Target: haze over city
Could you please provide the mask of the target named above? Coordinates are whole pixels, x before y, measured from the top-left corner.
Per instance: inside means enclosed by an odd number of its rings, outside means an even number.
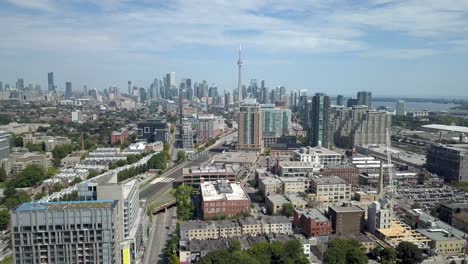
[[[310,92],[324,92],[331,95],[342,94],[349,96],[360,90],[370,90],[377,96],[447,97],[462,97],[468,86],[468,28],[468,1],[396,1],[390,0],[352,1],[139,1],[107,0],[101,1],[8,0],[0,2],[0,32],[3,37],[0,43],[0,79],[13,84],[17,78],[24,78],[27,83],[36,83],[46,87],[46,72],[53,71],[59,88],[64,89],[66,81],[102,90],[112,85],[124,89],[128,80],[132,80],[135,85],[147,87],[153,79],[173,70],[178,76],[201,80],[205,79],[223,89],[230,91],[237,86],[236,63],[238,46],[242,43],[244,58],[244,83],[253,78],[266,80],[266,86],[273,87],[284,85],[288,90],[306,89]]]

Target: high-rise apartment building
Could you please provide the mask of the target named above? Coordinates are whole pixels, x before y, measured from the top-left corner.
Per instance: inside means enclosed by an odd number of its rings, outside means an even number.
[[[344,99],[343,95],[339,95],[337,96],[336,105],[341,106],[345,105],[344,104]]]
[[[365,91],[361,91],[357,93],[358,106],[359,105],[366,105],[369,109],[372,108],[372,93],[370,92]]]
[[[396,115],[399,116],[405,116],[406,114],[406,102],[402,100],[398,100],[396,104]]]
[[[391,117],[388,113],[381,111],[371,111],[365,106],[356,106],[356,107],[337,110],[333,115],[334,123],[333,121],[334,131],[334,142],[337,146],[350,149],[357,145],[370,145],[374,144],[379,145],[386,144],[386,129],[391,127]]]
[[[246,99],[242,105],[241,104],[240,111],[238,117],[238,150],[255,151],[263,151],[263,122],[262,113],[259,105],[255,99]]]
[[[49,72],[48,75],[48,91],[55,91],[55,87],[54,80],[53,72]]]
[[[308,110],[310,119],[307,138],[310,146],[323,146],[329,148],[332,142],[332,138],[330,120],[330,97],[322,93],[316,93],[313,97]]]
[[[112,200],[103,200],[99,201],[45,202],[24,203],[11,210],[12,247],[14,252],[14,263],[109,263],[121,264],[120,238],[117,229],[120,224],[118,201]]]
[[[73,95],[72,88],[72,83],[70,82],[66,82],[65,84],[66,88],[65,93],[65,97],[66,99],[70,99]]]
[[[146,224],[145,221],[145,209],[140,207],[139,196],[139,185],[138,180],[135,179],[123,184],[121,183],[111,183],[99,184],[92,182],[85,182],[78,184],[78,195],[80,200],[85,201],[90,201],[94,200],[98,201],[105,200],[114,200],[118,201],[118,209],[117,211],[120,221],[116,229],[121,239],[122,256],[129,257],[131,263],[135,263],[134,260],[140,257],[140,250],[144,244]]]
[[[22,78],[18,78],[20,79],[17,79],[16,85],[16,89],[19,90],[23,90],[24,88],[24,79]]]
[[[288,135],[291,128],[291,116],[292,114],[290,109],[286,108],[277,107],[273,104],[260,104],[262,114],[263,130],[263,138],[265,146],[268,146],[273,143],[277,143],[278,139],[284,135]]]

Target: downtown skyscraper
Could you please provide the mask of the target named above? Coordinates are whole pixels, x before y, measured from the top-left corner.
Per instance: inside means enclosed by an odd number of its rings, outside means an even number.
[[[48,91],[50,92],[55,91],[54,79],[53,72],[49,72],[48,75]]]
[[[262,112],[260,106],[255,99],[246,99],[240,107],[238,118],[238,149],[246,151],[257,151],[262,152],[264,147],[263,138],[263,127]]]
[[[307,111],[309,112],[309,121],[307,135],[307,139],[310,146],[321,146],[329,148],[332,143],[331,127],[330,120],[330,97],[322,93],[316,93],[312,98],[311,103],[308,103]]]

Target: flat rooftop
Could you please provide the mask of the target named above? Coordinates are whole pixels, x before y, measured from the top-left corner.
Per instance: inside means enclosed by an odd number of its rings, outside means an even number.
[[[138,180],[136,179],[134,179],[122,185],[123,194],[123,198],[126,199],[127,199],[131,191],[134,187],[134,186],[138,184]]]
[[[288,217],[282,215],[276,216],[269,216],[265,215],[261,217],[261,221],[265,223],[272,224],[291,224],[291,223],[288,218]]]
[[[358,206],[354,205],[352,206],[330,206],[329,209],[331,210],[335,210],[333,211],[343,213],[350,212],[363,212],[366,210]]]
[[[298,208],[294,210],[299,214],[303,215],[308,218],[323,222],[325,221],[329,221],[328,218],[323,215],[321,211],[315,208]]]
[[[281,184],[282,184],[282,182],[279,178],[273,177],[261,177],[260,180],[264,185]]]
[[[430,125],[425,125],[421,127],[431,129],[438,130],[454,132],[467,133],[468,133],[468,127],[460,126],[443,125],[439,124],[428,124]]]
[[[197,167],[185,168],[183,169],[183,173],[184,175],[193,174],[211,174],[228,173],[235,174],[236,172],[233,167],[222,167],[210,166],[207,166],[203,167]]]
[[[339,184],[349,184],[349,182],[345,180],[338,176],[330,176],[318,177],[319,176],[312,178],[312,181],[316,183],[318,185],[322,185]]]
[[[230,200],[249,200],[248,196],[240,185],[236,183],[224,182],[221,190],[219,187],[220,182],[205,182],[200,184],[203,202],[204,201]],[[223,190],[228,189],[230,190]]]
[[[310,178],[304,177],[279,177],[279,180],[284,183],[285,182],[303,182],[310,181]]]
[[[297,149],[299,150],[294,151],[295,153],[300,154],[319,155],[317,156],[324,155],[334,155],[341,156],[341,154],[326,148],[322,147],[314,147],[306,146],[308,147],[304,147]]]
[[[449,231],[443,229],[431,228],[429,229],[416,229],[416,231],[422,234],[428,238],[435,241],[444,241],[457,240],[461,240],[463,239],[459,237]]]
[[[238,152],[227,152],[219,154],[216,155],[212,157],[214,163],[238,163],[242,164],[244,163],[251,164],[255,162],[257,160],[258,156],[256,152],[244,152],[240,151]]]
[[[273,195],[268,195],[266,198],[274,204],[285,204],[290,202],[282,195],[276,194],[271,194]]]
[[[313,168],[311,169],[317,168],[317,165],[313,164],[309,162],[299,161],[281,161],[280,163],[280,167],[285,168],[285,167],[292,168]]]
[[[28,212],[36,211],[59,210],[75,209],[94,208],[109,208],[113,207],[117,205],[118,201],[110,200],[99,200],[95,201],[78,201],[56,202],[32,202],[24,203],[18,206],[11,211],[16,212]]]

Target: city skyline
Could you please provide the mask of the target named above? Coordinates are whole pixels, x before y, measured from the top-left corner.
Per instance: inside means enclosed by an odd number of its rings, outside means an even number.
[[[54,83],[62,90],[68,80],[77,87],[84,85],[101,90],[112,85],[118,86],[123,92],[129,79],[136,86],[148,87],[154,78],[161,78],[165,73],[175,71],[177,76],[213,82],[222,90],[232,91],[237,85],[237,48],[240,42],[243,47],[243,84],[247,85],[250,79],[266,80],[268,88],[283,85],[289,90],[307,89],[309,93],[322,92],[331,95],[350,95],[362,90],[367,90],[378,96],[439,97],[459,97],[468,85],[468,76],[462,72],[468,67],[468,25],[467,21],[468,5],[460,1],[426,1],[423,7],[414,1],[375,0],[352,4],[343,2],[315,1],[311,3],[262,1],[234,3],[210,2],[210,9],[198,8],[204,4],[190,1],[177,1],[166,4],[146,2],[132,3],[125,1],[75,1],[71,2],[49,1],[11,0],[0,3],[0,21],[7,26],[0,29],[5,38],[0,45],[0,60],[9,62],[0,66],[0,80],[13,85],[17,78],[24,78],[25,83],[37,83],[47,88],[47,72],[54,72]]]

